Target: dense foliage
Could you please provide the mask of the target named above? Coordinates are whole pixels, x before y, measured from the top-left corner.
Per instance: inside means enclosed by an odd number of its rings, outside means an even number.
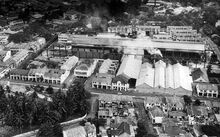
[[[21,32],[20,32],[13,34],[9,35],[8,41],[10,42],[19,43],[29,42],[29,41],[33,40],[33,36],[38,36],[43,37],[47,40],[49,40],[52,36],[50,30],[45,27],[43,23],[35,22],[34,23],[30,23],[28,27],[24,28],[25,29]]]
[[[28,95],[22,93],[18,93],[12,94],[9,89],[4,89],[0,85],[0,114],[2,115],[2,119],[5,125],[11,126],[18,129],[28,128],[39,126],[43,124],[49,124],[47,123],[54,124],[59,123],[78,115],[82,115],[87,114],[90,108],[88,103],[86,99],[90,98],[90,93],[87,93],[84,89],[83,85],[81,83],[77,83],[77,84],[69,88],[65,95],[61,90],[54,93],[52,87],[45,88],[49,94],[44,94],[41,92],[45,89],[39,86],[35,86],[25,88],[27,89],[35,89],[32,93]],[[45,95],[45,98],[39,98],[39,94]]]
[[[48,123],[41,125],[41,126],[37,134],[37,137],[63,137],[62,128],[60,124],[55,124]]]

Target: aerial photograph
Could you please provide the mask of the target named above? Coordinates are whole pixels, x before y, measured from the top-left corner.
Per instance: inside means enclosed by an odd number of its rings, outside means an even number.
[[[0,0],[0,137],[220,137],[220,0]]]

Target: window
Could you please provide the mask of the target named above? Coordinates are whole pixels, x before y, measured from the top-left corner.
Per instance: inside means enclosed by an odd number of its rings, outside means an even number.
[[[213,97],[216,98],[217,96],[217,94],[213,94]]]

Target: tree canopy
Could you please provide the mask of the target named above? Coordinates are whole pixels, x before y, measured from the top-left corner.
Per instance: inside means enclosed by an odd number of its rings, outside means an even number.
[[[48,123],[54,125],[58,123],[62,122],[75,116],[83,115],[89,112],[90,108],[90,105],[86,99],[90,98],[90,94],[85,91],[83,85],[80,83],[70,87],[65,95],[61,90],[56,92],[46,91],[51,94],[46,94],[42,92],[44,89],[41,88],[41,86],[32,86],[27,89],[34,92],[28,95],[21,93],[17,93],[13,95],[6,95],[9,93],[7,90],[0,87],[1,92],[0,97],[0,113],[3,117],[3,122],[4,120],[5,125],[11,126],[18,129],[30,128],[34,126],[39,126],[45,124],[47,124],[42,126],[48,126]],[[41,94],[45,96],[45,98],[39,98],[37,94]],[[46,90],[53,90],[49,86]],[[48,101],[48,97],[51,98]]]

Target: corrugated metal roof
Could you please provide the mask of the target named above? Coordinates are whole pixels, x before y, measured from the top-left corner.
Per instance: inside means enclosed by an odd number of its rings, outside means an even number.
[[[161,60],[155,63],[155,74],[154,87],[160,87],[165,88],[165,72],[166,64]]]
[[[133,55],[125,55],[122,61],[122,63],[118,71],[117,76],[120,75],[125,75],[130,78],[137,79],[138,79],[139,74],[141,67],[142,61],[142,57]]]
[[[141,69],[139,75],[139,77],[136,82],[136,86],[139,86],[143,84],[146,84],[151,87],[154,87],[154,68],[152,68],[152,65],[146,62],[147,63],[145,63],[141,65]]]

